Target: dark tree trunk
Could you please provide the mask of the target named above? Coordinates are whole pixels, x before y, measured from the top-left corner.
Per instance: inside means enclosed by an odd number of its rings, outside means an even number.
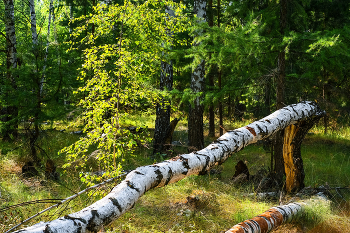
[[[170,113],[171,109],[170,106],[170,102],[166,103],[163,99],[160,104],[159,102],[156,107],[156,114],[155,129],[153,143],[153,154],[160,152],[163,152],[164,146],[164,142],[166,135],[167,130],[170,124]],[[173,80],[173,67],[171,63],[169,64],[162,61],[161,64],[160,86],[160,90],[164,90],[165,88],[170,91],[172,90]]]
[[[223,110],[222,99],[219,99],[219,118],[220,136],[224,135],[223,134]],[[220,6],[221,8],[221,4],[220,0],[218,0],[217,4],[218,4],[217,8],[218,20],[218,27],[220,27],[220,15],[221,11]],[[222,88],[222,79],[221,81],[222,76],[222,72],[220,68],[219,67],[218,74],[218,81],[220,92]]]
[[[265,115],[267,115],[271,113],[271,78],[270,76],[265,84]]]
[[[284,107],[285,97],[284,90],[285,92],[284,82],[285,84],[285,69],[286,65],[285,56],[285,49],[284,47],[278,55],[278,68],[276,94],[276,106],[277,110]],[[275,145],[274,146],[275,168],[275,172],[276,178],[280,185],[282,185],[283,178],[285,174],[284,168],[283,151],[283,147],[284,139],[283,141],[284,132],[282,131],[276,133]],[[287,0],[280,0],[280,32],[283,37],[286,28],[287,18]]]
[[[220,132],[220,136],[224,135],[223,134],[223,109],[222,100],[219,100],[219,122]],[[221,70],[219,70],[218,73],[218,81],[220,91],[222,89],[221,78]]]
[[[228,97],[227,112],[227,117],[230,118],[231,118],[232,107],[231,104],[232,104],[231,101],[231,94],[229,94]]]
[[[210,103],[209,110],[209,137],[215,137],[215,120],[214,107],[213,103]],[[213,2],[214,1],[210,0],[208,2],[208,25],[211,27],[215,26],[214,25]],[[209,85],[212,91],[213,89],[214,91],[214,74],[213,69],[214,69],[213,65],[211,65],[209,73],[208,72]],[[211,57],[211,53],[209,56],[209,60]]]
[[[204,148],[203,122],[203,107],[201,103],[202,97],[196,97],[193,104],[194,105],[190,104],[189,108],[188,127],[188,131],[189,151],[195,151]],[[196,68],[194,72],[192,73],[191,78],[192,79],[191,83],[191,87],[192,91],[196,93],[204,91],[204,79],[205,71],[204,69],[205,65],[205,61],[202,61]]]
[[[178,123],[178,119],[174,119],[171,123],[170,121],[171,105],[170,101],[166,102],[163,98],[160,103],[157,104],[156,111],[155,131],[154,136],[153,143],[153,154],[160,153],[167,150],[171,149],[172,137],[173,133],[177,123]],[[161,63],[160,86],[160,90],[166,89],[170,92],[172,90],[173,80],[173,68],[172,61],[169,63],[162,61]],[[165,12],[171,17],[175,17],[175,13],[170,7],[166,7]],[[171,36],[172,32],[169,32],[169,36]]]

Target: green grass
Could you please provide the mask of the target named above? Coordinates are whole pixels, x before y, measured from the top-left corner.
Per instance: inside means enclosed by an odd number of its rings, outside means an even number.
[[[232,155],[222,166],[223,171],[221,175],[192,176],[162,188],[151,190],[141,197],[134,207],[104,230],[111,232],[218,232],[225,230],[242,221],[257,215],[278,204],[276,200],[260,200],[246,195],[255,191],[252,183],[246,183],[240,186],[233,184],[231,179],[235,171],[235,165],[240,160],[245,161],[253,175],[263,168],[268,171],[271,157],[258,145],[250,145],[238,153]],[[0,142],[1,153],[0,158],[0,208],[18,203],[34,200],[49,198],[64,198],[85,187],[80,181],[78,172],[74,167],[66,171],[59,169],[61,176],[60,184],[51,182],[40,184],[44,180],[44,171],[42,166],[40,178],[24,179],[20,174],[21,167],[26,158],[28,147],[23,138],[13,143]],[[324,135],[322,127],[315,127],[302,144],[302,154],[306,176],[305,181],[306,186],[316,187],[327,184],[331,186],[350,186],[350,180],[350,127],[343,127]],[[350,229],[349,216],[349,203],[342,201],[325,207],[313,206],[309,210],[301,225],[287,225],[274,232],[337,232],[335,228],[330,228],[331,223],[335,221],[340,226]],[[45,158],[52,158],[60,168],[65,162],[64,154],[58,155],[58,151],[65,146],[69,145],[79,138],[79,135],[59,132],[58,130],[66,127],[65,123],[43,125],[44,130],[56,127],[56,130],[46,130],[40,140],[42,150],[38,156]],[[116,183],[107,186],[92,195],[83,195],[76,200],[63,207],[35,219],[30,224],[42,221],[46,221],[79,210],[100,198],[110,190]],[[50,203],[27,206],[0,213],[0,233],[9,228],[14,224],[51,205]],[[140,166],[158,162],[162,157],[149,158],[152,149],[140,148],[134,157],[126,158],[124,169],[131,169]],[[148,127],[152,133],[155,116],[146,113],[136,116],[131,116],[123,123],[123,127],[132,126]],[[184,118],[178,125],[174,133],[173,140],[185,143],[187,139],[186,126],[187,122]],[[226,122],[225,129],[230,130],[244,126],[252,121],[246,122]],[[172,157],[187,152],[186,146],[173,147]],[[215,139],[206,136],[204,143],[208,144]],[[187,203],[188,198],[195,198],[195,205]]]

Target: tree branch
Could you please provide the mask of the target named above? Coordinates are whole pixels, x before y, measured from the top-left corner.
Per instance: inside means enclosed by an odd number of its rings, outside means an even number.
[[[115,180],[123,177],[130,173],[129,172],[125,172],[117,177],[111,178],[103,182],[87,188],[67,198],[62,200],[56,204],[49,207],[34,215],[30,217],[13,227],[4,233],[8,233],[12,231],[30,220],[48,211],[65,203],[74,199],[80,195],[92,189],[102,186]],[[60,199],[55,199],[58,200]]]

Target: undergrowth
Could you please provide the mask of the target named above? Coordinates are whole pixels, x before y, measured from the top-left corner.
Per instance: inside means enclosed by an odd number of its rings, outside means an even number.
[[[250,145],[243,150],[233,155],[219,168],[222,172],[218,175],[192,176],[165,187],[148,191],[137,203],[134,207],[105,229],[109,232],[220,232],[227,229],[240,222],[255,216],[278,204],[278,200],[270,199],[261,200],[249,195],[255,192],[254,186],[248,182],[241,185],[234,184],[231,179],[235,171],[235,166],[239,160],[244,161],[249,168],[250,173],[254,175],[260,172],[262,168],[268,171],[270,164],[270,155],[259,145]],[[323,186],[336,187],[343,187],[342,197],[320,206],[315,204],[308,207],[302,220],[278,228],[273,232],[345,232],[339,229],[350,229],[350,210],[349,206],[350,186],[350,127],[342,127],[335,131],[331,131],[324,135],[322,127],[314,127],[306,137],[302,146],[302,154],[306,176],[305,181],[306,186],[315,187]],[[44,160],[49,158],[54,160],[61,176],[58,182],[46,181],[44,177],[44,166],[39,169],[40,176],[33,178],[24,178],[21,174],[21,167],[27,158],[28,148],[24,137],[12,143],[0,142],[0,209],[19,203],[44,199],[63,199],[85,188],[84,184],[80,181],[79,172],[75,167],[65,170],[60,168],[65,162],[64,154],[57,153],[60,149],[74,142],[83,135],[70,133],[79,129],[66,129],[66,124],[62,122],[54,122],[50,124],[44,124],[39,154]],[[134,157],[125,158],[124,169],[131,169],[161,161],[169,156],[174,156],[187,152],[186,120],[182,119],[174,133],[173,140],[179,142],[173,148],[169,155],[150,156],[152,145],[140,146]],[[117,181],[95,191],[82,195],[73,201],[40,216],[27,224],[31,225],[40,221],[48,221],[64,215],[77,211],[94,202],[110,191],[119,182]],[[54,203],[34,203],[0,212],[0,232],[4,232],[16,224],[43,209],[48,207]],[[132,116],[124,123],[123,127],[134,126],[152,127],[154,123],[154,116],[146,113],[141,116]],[[250,123],[250,122],[232,122],[224,127],[226,131],[241,127]],[[207,144],[216,139],[205,136],[205,143]]]

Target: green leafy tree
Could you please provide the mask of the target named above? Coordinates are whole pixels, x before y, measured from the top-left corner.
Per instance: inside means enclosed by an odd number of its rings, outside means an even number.
[[[161,55],[168,51],[175,41],[167,33],[171,30],[174,34],[184,31],[186,19],[182,12],[184,7],[171,1],[159,1],[153,0],[142,3],[135,3],[126,1],[121,5],[116,4],[109,6],[100,4],[95,9],[95,14],[88,17],[82,16],[75,21],[85,22],[73,32],[73,36],[80,41],[72,41],[72,50],[78,46],[84,46],[84,63],[80,71],[79,79],[84,81],[85,85],[77,90],[83,96],[78,105],[84,109],[81,119],[85,123],[84,130],[87,135],[69,147],[63,149],[62,152],[67,152],[69,156],[66,167],[72,165],[86,167],[91,148],[95,148],[96,158],[101,169],[106,171],[105,176],[113,176],[119,173],[124,159],[132,154],[137,141],[144,142],[144,134],[134,134],[128,130],[121,128],[120,122],[128,118],[128,110],[135,105],[141,105],[146,102],[153,104],[161,100],[160,91],[153,87],[153,79],[159,75]],[[172,7],[176,16],[169,18],[165,11],[165,7]],[[84,35],[89,24],[95,23],[95,32]]]

